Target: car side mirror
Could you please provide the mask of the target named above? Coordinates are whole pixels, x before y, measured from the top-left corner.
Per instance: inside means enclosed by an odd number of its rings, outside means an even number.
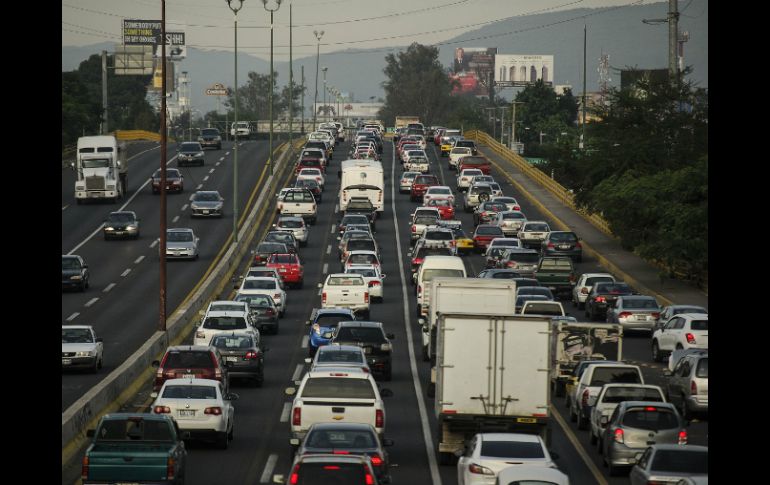
[[[386,334],[386,337],[391,340],[394,340],[395,339],[395,335],[393,333],[390,333]]]
[[[81,266],[85,269],[88,269],[89,267],[89,265],[87,264],[83,264],[83,266]]]
[[[285,394],[288,396],[293,396],[297,391],[298,390],[293,387],[287,387],[285,390]]]
[[[102,342],[103,342],[103,338],[99,337],[97,337],[96,340],[97,343]]]
[[[606,426],[607,425],[609,421],[609,417],[605,415],[602,415],[600,419],[600,423],[602,426]]]
[[[226,400],[235,401],[239,399],[239,395],[235,393],[228,393],[225,398]]]
[[[158,360],[154,360],[151,365],[156,368],[160,366],[160,362]]]
[[[95,435],[95,429],[88,429],[86,432],[86,436],[90,438],[94,437]]]
[[[394,395],[392,390],[388,389],[389,388],[385,388],[381,390],[380,389],[380,393],[381,397],[391,397]]]
[[[150,395],[151,398],[156,399],[159,395],[159,393],[154,391]]]

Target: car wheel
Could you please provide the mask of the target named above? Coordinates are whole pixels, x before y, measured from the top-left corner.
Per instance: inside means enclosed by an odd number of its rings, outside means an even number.
[[[94,374],[97,373],[99,366],[98,360],[96,359],[94,359],[94,361],[93,365],[89,368],[89,372]]]
[[[580,311],[581,310],[585,309],[585,303],[583,302],[579,302],[578,300],[577,307]]]
[[[100,358],[98,362],[98,369],[101,369],[103,366],[103,356],[101,357]]]
[[[599,455],[602,455],[603,453],[603,439],[602,441],[601,437],[597,437],[597,451]]]
[[[620,475],[622,471],[621,467],[613,465],[611,461],[611,460],[608,459],[608,474],[611,476],[618,476]]]
[[[688,421],[692,420],[692,412],[688,409],[686,397],[683,393],[680,397],[681,406],[680,404],[680,413],[683,420]]]
[[[586,430],[588,427],[589,423],[588,419],[583,416],[582,412],[578,412],[577,419],[577,428],[580,430]]]
[[[224,450],[228,449],[229,442],[228,437],[228,433],[226,432],[221,432],[217,437],[217,443],[216,441],[217,448]]]
[[[424,362],[428,362],[430,361],[430,357],[428,349],[428,348],[427,344],[426,346],[422,346],[422,359]]]
[[[662,362],[663,360],[659,347],[657,340],[654,340],[652,344],[652,358],[653,362]]]
[[[254,387],[262,387],[264,380],[264,373],[263,371],[254,379],[253,383]]]
[[[590,431],[589,436],[590,434],[589,441],[591,445],[596,445],[597,441],[597,439],[596,435],[594,435],[592,431],[591,433]]]
[[[230,430],[227,436],[230,441],[231,439],[231,442],[234,438],[234,425],[233,425]]]
[[[563,382],[557,381],[555,384],[555,391],[554,393],[556,397],[564,397],[565,395],[565,386]]]
[[[574,412],[570,402],[569,411],[569,417],[571,422],[577,422],[578,418],[577,414]]]
[[[85,282],[84,282],[80,284],[79,291],[81,292],[85,292],[87,286]]]
[[[391,381],[392,379],[392,369],[388,369],[387,371],[383,373],[383,380],[386,381]]]
[[[438,452],[438,460],[440,465],[444,466],[448,466],[452,464],[452,460],[454,457],[454,455],[450,453],[442,452]]]

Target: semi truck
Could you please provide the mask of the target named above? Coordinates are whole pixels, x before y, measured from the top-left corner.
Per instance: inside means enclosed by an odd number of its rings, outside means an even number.
[[[127,151],[124,144],[119,144],[114,136],[87,136],[79,138],[77,144],[75,195],[77,203],[82,204],[84,200],[95,199],[111,199],[114,203],[126,193],[128,168],[126,157]]]
[[[537,434],[550,444],[550,400],[549,369],[551,348],[550,341],[551,319],[545,316],[498,314],[441,313],[437,315],[437,344],[434,410],[437,421],[438,460],[443,465],[452,464],[475,434],[485,432],[511,432]]]

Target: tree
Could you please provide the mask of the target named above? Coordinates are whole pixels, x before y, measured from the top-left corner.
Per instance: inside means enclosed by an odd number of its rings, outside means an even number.
[[[521,121],[522,129],[517,129],[521,140],[527,148],[527,152],[531,153],[536,143],[539,147],[534,151],[539,151],[541,143],[541,133],[543,133],[543,142],[552,143],[556,142],[557,136],[573,127],[577,117],[578,106],[576,100],[568,88],[561,94],[557,94],[552,87],[545,84],[541,79],[527,86],[517,94],[515,101],[525,103],[517,108],[517,122]]]

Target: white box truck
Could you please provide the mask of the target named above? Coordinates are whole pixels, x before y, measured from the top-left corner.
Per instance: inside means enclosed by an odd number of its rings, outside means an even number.
[[[352,159],[341,162],[341,176],[339,199],[339,209],[341,213],[346,210],[348,202],[355,197],[367,197],[375,207],[377,212],[380,213],[384,211],[384,176],[383,167],[380,162],[372,160],[362,160]]]
[[[429,308],[425,319],[419,319],[422,329],[423,360],[435,361],[436,349],[436,313],[483,313],[509,315],[515,315],[516,287],[515,281],[504,279],[469,278],[438,277],[430,281],[430,291],[425,293],[423,304]]]
[[[549,411],[550,395],[549,377],[551,321],[549,317],[446,313],[437,316],[437,344],[436,383],[434,407],[437,424],[438,444],[437,451],[440,464],[453,464],[457,452],[464,449],[465,443],[479,432],[515,432],[537,434],[550,443]]]

